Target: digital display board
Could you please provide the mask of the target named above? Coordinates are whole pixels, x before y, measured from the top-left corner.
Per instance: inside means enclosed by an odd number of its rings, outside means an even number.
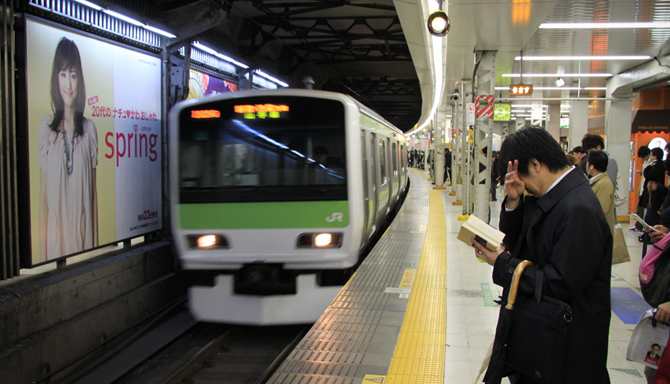
[[[255,105],[234,105],[234,112],[243,115],[243,119],[264,119],[269,118],[271,119],[288,118],[289,106],[285,105],[263,104],[257,104]]]

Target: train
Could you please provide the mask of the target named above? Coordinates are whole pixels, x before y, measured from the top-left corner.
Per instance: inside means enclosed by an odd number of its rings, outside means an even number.
[[[171,230],[181,268],[193,279],[188,295],[190,312],[199,321],[252,325],[306,324],[316,321],[340,291],[385,223],[398,211],[409,184],[407,161],[407,141],[403,133],[372,110],[347,95],[317,90],[281,89],[240,91],[183,101],[175,105],[169,116],[169,137]]]

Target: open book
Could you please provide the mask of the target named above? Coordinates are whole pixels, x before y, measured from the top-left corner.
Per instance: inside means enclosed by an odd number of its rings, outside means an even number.
[[[457,238],[467,244],[472,246],[471,238],[474,238],[481,244],[491,251],[495,251],[501,244],[505,236],[505,234],[484,222],[484,221],[473,215],[470,215],[469,219],[464,223],[462,225]]]

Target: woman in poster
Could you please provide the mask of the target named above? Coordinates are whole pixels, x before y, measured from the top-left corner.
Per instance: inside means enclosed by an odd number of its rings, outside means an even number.
[[[40,250],[43,259],[50,260],[98,246],[96,171],[98,153],[97,132],[94,123],[83,115],[86,102],[85,86],[79,50],[73,41],[63,37],[59,42],[56,49],[51,72],[50,88],[52,115],[45,115],[40,122],[38,138],[38,163],[40,167]]]

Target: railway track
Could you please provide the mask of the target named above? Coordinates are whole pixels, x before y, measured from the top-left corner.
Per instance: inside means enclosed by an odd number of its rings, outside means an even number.
[[[178,384],[215,383],[221,384],[234,383],[262,384],[267,380],[293,349],[309,329],[309,326],[255,327],[230,326],[215,324],[201,324],[198,328],[173,343],[158,354],[116,382],[126,384]]]

